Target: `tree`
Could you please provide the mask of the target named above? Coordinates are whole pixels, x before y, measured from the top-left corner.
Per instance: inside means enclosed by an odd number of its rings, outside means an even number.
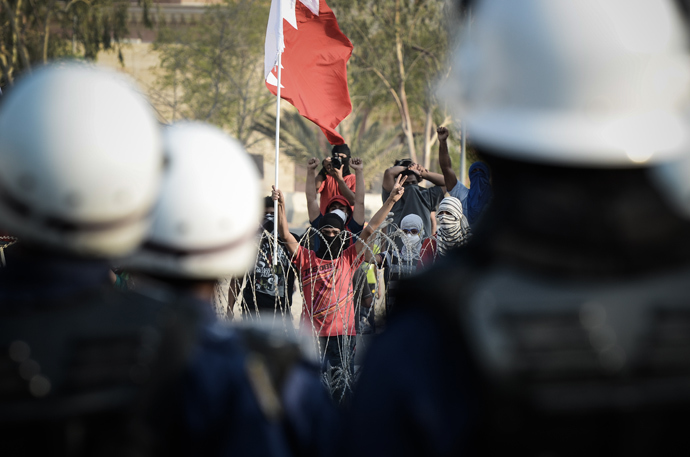
[[[445,22],[451,17],[451,11],[444,0],[332,0],[332,4],[342,29],[355,45],[349,69],[353,102],[358,102],[358,108],[366,111],[375,110],[379,116],[391,111],[391,106],[397,114],[399,126],[411,157],[416,163],[418,146],[415,140],[415,135],[423,137],[424,158],[422,163],[428,167],[431,147],[436,137],[434,125],[448,125],[452,118],[439,110],[434,93],[435,82],[439,76],[449,73],[446,56],[449,46],[449,36]]]
[[[364,173],[365,183],[371,184],[376,177],[381,175],[385,169],[389,167],[401,152],[403,145],[399,134],[396,130],[384,127],[379,121],[368,125],[366,115],[361,114],[354,117],[343,132],[344,137],[349,141],[349,146],[353,157],[361,157],[365,162]],[[328,144],[322,132],[315,124],[303,117],[295,110],[286,110],[281,113],[281,128],[280,137],[281,153],[293,159],[296,163],[305,164],[312,157],[323,158],[323,152],[327,151]],[[275,138],[275,128],[276,120],[275,115],[268,114],[254,126],[256,130],[268,138]]]
[[[95,60],[99,51],[114,48],[118,51],[119,59],[123,62],[120,47],[121,40],[128,34],[127,22],[129,2],[110,0],[71,0],[67,1],[45,0],[0,0],[0,86],[12,85],[17,76],[24,72],[30,72],[35,65],[45,63],[53,59],[63,57],[75,57]],[[139,0],[139,4],[144,6],[144,21],[146,25],[151,26],[148,11],[152,0]]]
[[[212,123],[228,131],[247,147],[264,137],[255,138],[253,127],[256,121],[273,104],[273,98],[263,83],[263,49],[266,21],[269,9],[269,2],[256,0],[226,0],[224,4],[209,6],[198,23],[182,28],[161,27],[154,48],[160,53],[161,71],[154,86],[149,90],[150,96],[154,102],[170,109],[162,115],[172,122],[178,119],[200,120]]]

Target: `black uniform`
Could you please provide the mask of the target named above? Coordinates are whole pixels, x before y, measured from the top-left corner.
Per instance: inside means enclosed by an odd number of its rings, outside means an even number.
[[[129,453],[151,454],[162,446],[155,428],[164,425],[165,413],[159,418],[150,417],[151,412],[166,409],[162,399],[171,397],[180,386],[170,382],[180,377],[194,339],[197,313],[189,307],[164,304],[151,298],[117,291],[108,282],[108,267],[105,262],[27,253],[13,258],[13,263],[0,271],[0,440],[7,455],[122,455]]]
[[[469,246],[442,260],[419,277],[402,283],[396,304],[399,311],[364,366],[350,424],[358,424],[348,432],[361,455],[621,455],[675,455],[685,452],[684,431],[690,409],[690,224],[674,214],[652,186],[644,169],[598,170],[535,165],[501,159],[490,154],[485,157],[493,169],[495,200]]]
[[[155,455],[245,455],[278,456],[318,454],[326,444],[311,435],[327,436],[318,430],[331,428],[336,418],[321,384],[317,365],[306,363],[297,349],[276,338],[269,340],[249,331],[239,332],[216,321],[210,305],[163,289],[147,290],[148,295],[120,291],[109,284],[107,263],[103,262],[33,253],[13,258],[11,267],[0,270],[0,447],[3,455],[106,456]]]

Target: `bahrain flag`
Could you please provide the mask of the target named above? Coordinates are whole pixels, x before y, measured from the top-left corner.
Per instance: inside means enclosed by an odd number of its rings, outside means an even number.
[[[324,0],[272,0],[265,45],[265,69],[266,85],[273,94],[277,95],[277,69],[278,55],[281,54],[281,97],[297,108],[300,114],[318,125],[322,130],[332,145],[343,144],[345,140],[334,129],[352,110],[347,81],[346,64],[352,52],[352,45],[348,38],[341,32],[334,14]]]

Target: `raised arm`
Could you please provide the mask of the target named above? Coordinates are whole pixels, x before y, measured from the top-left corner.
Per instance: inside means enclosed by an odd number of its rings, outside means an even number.
[[[285,201],[283,193],[279,189],[275,189],[275,186],[272,186],[272,199],[278,201],[278,232],[281,239],[284,240],[286,247],[291,256],[294,256],[298,249],[299,244],[295,237],[290,233],[287,220],[285,208]]]
[[[308,161],[307,168],[306,187],[305,192],[307,201],[307,205],[309,221],[312,222],[319,216],[320,212],[319,202],[317,200],[317,190],[318,186],[316,184],[316,169],[318,166],[318,159],[312,158]]]
[[[439,163],[444,179],[446,189],[449,191],[453,189],[457,183],[457,176],[453,170],[451,161],[448,150],[447,139],[449,135],[449,130],[445,127],[438,127],[437,132],[439,143]]]
[[[407,169],[407,167],[401,166],[394,166],[385,170],[383,178],[382,186],[385,191],[391,192],[396,182],[396,177],[402,172]]]
[[[317,172],[315,183],[315,191],[318,192],[318,190],[322,184],[326,179],[327,174],[329,174],[330,158],[322,159],[322,168],[318,174]]]
[[[382,224],[396,202],[400,200],[404,192],[403,185],[407,178],[406,176],[398,176],[388,198],[384,203],[380,209],[376,212],[362,232],[356,244],[358,253],[364,255],[364,261],[371,262],[374,256],[372,250],[366,243],[369,238],[379,227]]]
[[[353,158],[350,162],[350,168],[354,170],[356,178],[355,201],[353,213],[353,220],[360,225],[364,225],[365,213],[364,198],[365,200],[365,188],[363,172],[363,163],[361,158]]]
[[[444,177],[442,174],[430,172],[419,164],[411,164],[408,168],[416,173],[424,179],[425,179],[437,186],[445,187],[445,182]]]

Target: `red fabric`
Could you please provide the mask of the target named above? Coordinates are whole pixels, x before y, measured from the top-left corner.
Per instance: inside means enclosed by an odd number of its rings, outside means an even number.
[[[326,209],[335,196],[341,196],[338,183],[334,177],[327,175],[325,180],[322,183],[318,190],[320,194],[320,211],[322,215],[326,214]],[[343,178],[348,188],[354,193],[356,189],[356,178],[354,174],[350,174]],[[352,207],[344,196],[343,198],[348,206]]]
[[[305,5],[298,1],[296,3],[297,30],[284,20],[283,25],[285,49],[281,58],[282,67],[281,74],[281,97],[296,107],[301,115],[312,121],[320,127],[332,145],[345,144],[344,138],[334,130],[336,126],[351,113],[352,109],[347,82],[346,64],[352,52],[353,47],[350,41],[340,30],[334,14],[324,0],[319,1],[319,16],[314,15]],[[277,87],[267,83],[266,85],[273,94],[277,95]],[[277,67],[271,71],[277,78]]]
[[[437,256],[437,243],[435,239],[430,237],[423,240],[421,250],[421,260],[417,266],[418,271],[422,269],[430,266],[434,263]]]
[[[314,331],[319,336],[355,335],[355,311],[352,278],[354,272],[361,264],[364,256],[359,256],[355,244],[343,251],[342,255],[335,260],[329,260],[319,259],[313,251],[300,246],[293,260],[299,271],[305,300],[302,314],[302,318]]]

